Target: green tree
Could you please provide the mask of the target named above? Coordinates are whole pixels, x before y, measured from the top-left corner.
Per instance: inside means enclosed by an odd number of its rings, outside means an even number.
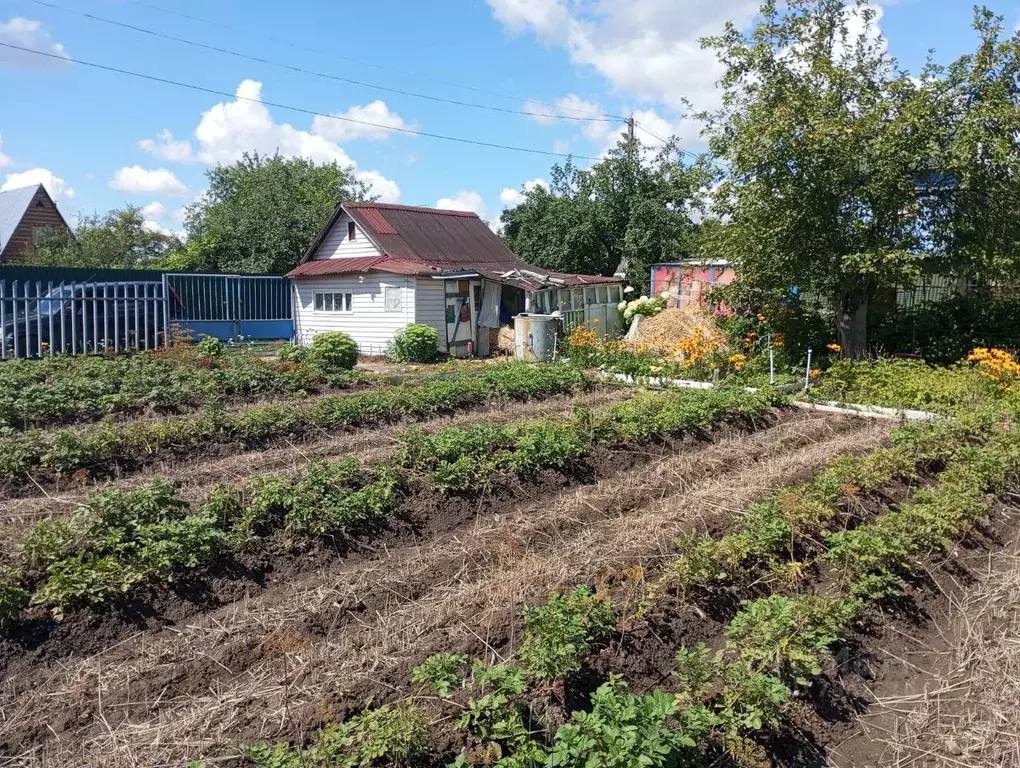
[[[918,195],[938,167],[938,155],[932,153],[937,111],[932,89],[897,70],[879,34],[872,11],[864,0],[845,5],[843,0],[790,0],[779,13],[775,0],[764,3],[756,26],[746,35],[730,24],[723,35],[703,41],[728,68],[722,80],[723,107],[707,117],[710,148],[726,169],[717,185],[714,206],[730,226],[715,229],[715,252],[726,252],[737,264],[742,287],[779,296],[795,286],[830,300],[835,310],[838,337],[845,354],[857,356],[867,351],[867,306],[880,293],[910,280],[920,270],[922,253],[929,243],[930,223]],[[847,26],[853,15],[862,30],[854,35]]]
[[[527,262],[555,271],[610,275],[624,268],[635,287],[647,286],[649,264],[691,256],[697,244],[697,227],[691,215],[707,176],[701,163],[686,165],[673,140],[653,154],[636,140],[623,140],[589,170],[579,169],[570,162],[552,167],[550,188],[537,187],[527,192],[523,202],[502,212],[504,238],[511,250]]]
[[[932,180],[925,198],[932,218],[932,248],[955,273],[987,282],[1018,277],[1017,245],[1020,241],[1020,69],[1020,34],[1004,37],[1003,19],[984,8],[975,8],[974,26],[978,39],[975,53],[964,55],[945,68],[930,64],[923,77],[935,94],[937,108],[939,175]]]
[[[179,237],[147,228],[139,207],[129,206],[121,209],[114,209],[103,215],[96,213],[82,218],[73,232],[65,231],[46,238],[29,254],[28,263],[50,266],[101,268],[155,268],[172,253],[183,248]]]
[[[367,199],[369,187],[355,178],[353,168],[340,166],[336,163],[318,164],[299,158],[270,157],[246,154],[240,161],[228,166],[216,166],[207,172],[209,187],[204,197],[189,208],[185,226],[189,238],[187,252],[175,261],[174,267],[208,271],[252,273],[284,273],[294,267],[340,201]]]

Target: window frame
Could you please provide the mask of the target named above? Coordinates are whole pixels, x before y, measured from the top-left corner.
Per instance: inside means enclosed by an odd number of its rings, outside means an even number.
[[[356,223],[352,220],[348,220],[348,241],[356,241]]]
[[[396,285],[390,285],[382,284],[383,300],[383,312],[400,313],[404,311],[403,292],[403,287]],[[387,306],[387,294],[391,291],[395,291],[397,298],[397,307],[392,307]]]
[[[347,291],[314,291],[312,304],[313,312],[319,313],[338,314],[353,314],[353,292]],[[328,298],[328,308],[327,305],[327,296]],[[337,308],[338,304],[341,308]]]

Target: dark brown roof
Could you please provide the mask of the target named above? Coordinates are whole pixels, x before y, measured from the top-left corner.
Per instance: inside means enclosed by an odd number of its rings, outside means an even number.
[[[334,275],[366,272],[372,270],[409,275],[427,274],[433,271],[426,265],[416,262],[411,262],[391,259],[385,256],[369,256],[365,257],[314,260],[306,262],[287,273],[285,277],[320,275]]]
[[[374,269],[402,274],[452,273],[459,271],[473,271],[492,279],[509,272],[517,273],[500,281],[533,290],[544,285],[571,286],[621,282],[618,278],[554,273],[531,266],[515,255],[491,229],[473,212],[376,203],[351,202],[339,205],[326,225],[304,255],[301,265],[286,276],[340,274]],[[312,256],[344,212],[348,213],[384,256],[347,259],[312,260]],[[332,266],[337,261],[345,264]]]
[[[393,258],[454,267],[466,266],[499,265],[515,266],[523,264],[476,214],[469,212],[381,204],[351,203],[343,207],[385,254]]]

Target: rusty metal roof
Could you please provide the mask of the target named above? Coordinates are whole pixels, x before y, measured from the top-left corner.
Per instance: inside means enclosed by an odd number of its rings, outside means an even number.
[[[407,275],[429,274],[433,270],[427,265],[416,262],[411,262],[391,259],[385,256],[370,256],[365,257],[326,259],[308,261],[287,273],[284,277],[338,275],[343,274],[360,273],[374,270]]]
[[[513,253],[493,231],[473,212],[378,203],[351,202],[338,205],[330,220],[305,254],[302,265],[286,276],[342,274],[373,269],[408,274],[452,273],[469,270],[489,278],[531,290],[543,287],[569,287],[581,285],[622,282],[617,278],[549,272],[527,264]],[[384,255],[378,256],[314,261],[310,258],[345,211]]]
[[[351,203],[342,206],[384,253],[393,258],[435,265],[467,266],[496,265],[519,266],[524,264],[476,214],[470,212],[370,203]],[[379,226],[380,220],[386,224],[386,229]]]

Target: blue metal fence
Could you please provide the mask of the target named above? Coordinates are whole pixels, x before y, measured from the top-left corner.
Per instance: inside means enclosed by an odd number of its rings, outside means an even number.
[[[167,273],[163,278],[170,301],[170,322],[173,327],[189,331],[196,335],[208,335],[223,339],[241,337],[259,339],[290,339],[294,332],[289,281],[279,276]]]
[[[155,270],[99,270],[10,266],[0,267],[0,359],[58,354],[82,354],[151,349],[171,342],[174,331],[180,329],[196,337],[207,335],[219,338],[292,339],[294,329],[288,280],[278,276],[163,273]]]

